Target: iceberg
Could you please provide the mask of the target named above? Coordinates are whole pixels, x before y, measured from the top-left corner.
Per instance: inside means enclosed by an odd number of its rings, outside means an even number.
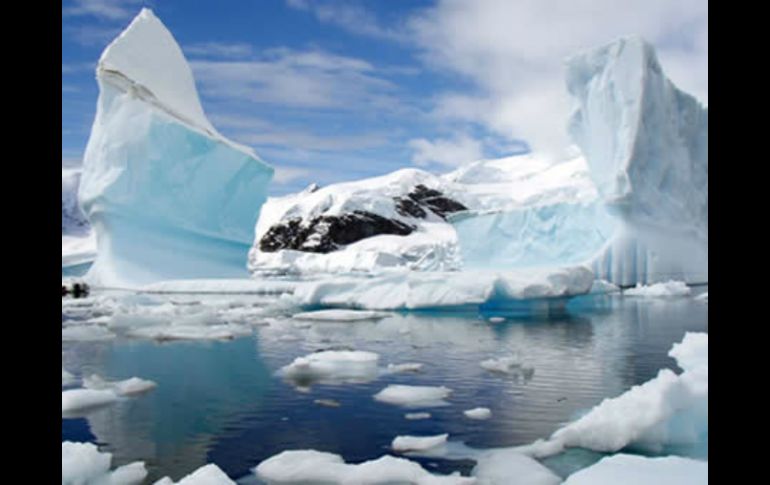
[[[151,10],[145,8],[103,52],[96,70],[99,93],[96,115],[85,153],[78,195],[81,206],[96,235],[97,257],[86,277],[93,285],[127,287],[171,279],[246,277],[246,257],[253,238],[253,230],[274,171],[249,148],[237,144],[220,135],[206,118],[197,93],[191,70],[174,38]]]
[[[62,168],[62,268],[72,267],[93,261],[96,256],[96,239],[85,215],[80,208],[77,197],[81,176],[81,170],[76,168]]]
[[[691,283],[708,282],[708,110],[693,97],[679,90],[664,74],[652,46],[637,37],[629,37],[574,57],[568,62],[567,87],[578,104],[569,123],[569,132],[588,162],[591,177],[606,208],[616,216],[619,224],[603,249],[593,259],[593,267],[598,277],[620,285],[657,282],[674,279]]]
[[[135,462],[122,466],[110,471],[112,453],[99,452],[95,444],[87,443],[67,442],[62,442],[62,485],[94,484],[137,485],[143,482],[148,473],[143,462]]]

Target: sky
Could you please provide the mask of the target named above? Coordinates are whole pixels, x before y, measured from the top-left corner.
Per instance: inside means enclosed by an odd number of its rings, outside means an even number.
[[[566,60],[571,56],[628,35],[640,35],[655,47],[664,70],[676,85],[708,104],[708,0],[309,0],[63,0],[62,5],[62,166],[76,166],[81,162],[95,112],[98,89],[93,72],[101,52],[144,6],[151,8],[176,38],[192,68],[203,107],[213,125],[225,136],[251,147],[276,169],[271,195],[295,192],[312,183],[326,184],[379,175],[404,167],[416,167],[442,174],[461,164],[533,150],[560,154],[570,143],[565,127],[572,106],[564,82]]]

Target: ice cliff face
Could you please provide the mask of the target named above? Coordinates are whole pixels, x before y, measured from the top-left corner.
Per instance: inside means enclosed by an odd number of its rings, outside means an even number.
[[[627,38],[575,57],[568,62],[567,85],[578,105],[569,123],[570,133],[585,155],[602,202],[618,219],[620,224],[604,249],[595,256],[592,263],[597,276],[622,285],[662,281],[673,278],[693,282],[708,282],[708,111],[693,97],[679,90],[665,77],[652,47],[639,38]]]
[[[246,256],[253,237],[253,231],[273,170],[250,149],[227,140],[214,129],[205,116],[198,97],[191,71],[179,47],[169,32],[150,10],[144,8],[127,28],[103,51],[96,73],[100,91],[95,119],[85,154],[79,194],[80,204],[97,234],[98,256],[88,275],[92,282],[107,285],[135,285],[171,278],[230,277],[246,275]]]

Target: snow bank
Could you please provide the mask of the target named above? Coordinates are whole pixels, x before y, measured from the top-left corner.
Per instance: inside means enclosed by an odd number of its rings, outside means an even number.
[[[102,53],[96,72],[99,91],[96,114],[84,158],[78,199],[97,236],[98,255],[87,276],[92,284],[131,287],[166,279],[246,276],[246,258],[253,236],[253,230],[273,169],[260,160],[252,150],[229,141],[216,132],[204,115],[189,66],[171,34],[149,9],[143,9],[131,23]]]
[[[397,452],[426,450],[432,448],[445,444],[449,435],[447,434],[440,434],[442,435],[430,436],[398,436],[392,441],[391,448]]]
[[[490,409],[485,407],[477,407],[463,412],[465,416],[471,419],[480,420],[485,420],[490,418],[492,414]]]
[[[293,450],[283,452],[260,463],[254,470],[257,477],[271,485],[306,483],[329,483],[351,485],[383,485],[395,483],[414,485],[460,485],[477,483],[475,479],[466,477],[432,475],[418,464],[402,458],[387,456],[357,464],[347,464],[339,455],[311,450]]]
[[[96,446],[90,443],[62,442],[62,485],[73,485],[91,484],[130,485],[141,484],[148,473],[143,462],[135,462],[118,468],[110,473],[112,454],[99,452]]]
[[[316,382],[335,383],[364,383],[376,379],[379,374],[378,365],[379,355],[373,352],[359,351],[323,351],[296,358],[292,363],[281,368],[278,374],[286,379],[304,387]]]
[[[445,400],[453,392],[449,388],[442,386],[437,387],[433,386],[390,385],[388,386],[375,395],[374,399],[381,402],[406,407],[434,407],[443,406],[448,404]]]
[[[686,296],[690,294],[691,290],[684,282],[671,280],[673,281],[658,283],[647,286],[639,284],[634,288],[623,291],[623,295],[628,296],[656,298],[664,298],[671,297]]]
[[[621,483],[625,485],[703,485],[708,483],[708,463],[700,461],[674,456],[655,458],[624,454],[618,454],[601,459],[598,463],[570,475],[563,485],[613,485]]]
[[[166,477],[158,481],[153,485],[236,485],[236,482],[232,481],[221,469],[214,464],[207,464],[189,475],[185,476],[178,482],[173,482],[170,478]]]

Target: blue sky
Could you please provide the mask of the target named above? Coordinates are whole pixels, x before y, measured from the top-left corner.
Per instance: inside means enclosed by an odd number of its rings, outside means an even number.
[[[529,145],[538,150],[560,151],[569,141],[564,128],[570,105],[564,85],[564,59],[578,51],[608,42],[621,35],[640,34],[655,45],[665,70],[676,84],[708,103],[708,10],[707,1],[514,0],[393,0],[389,1],[321,0],[222,0],[209,2],[182,0],[65,0],[62,5],[62,165],[79,164],[87,141],[98,93],[93,71],[102,49],[126,26],[143,5],[151,8],[172,32],[192,66],[202,103],[210,120],[224,135],[252,147],[278,170],[271,191],[274,195],[299,190],[313,181],[323,184],[381,174],[409,165],[441,173],[478,158],[503,156],[525,150]]]

